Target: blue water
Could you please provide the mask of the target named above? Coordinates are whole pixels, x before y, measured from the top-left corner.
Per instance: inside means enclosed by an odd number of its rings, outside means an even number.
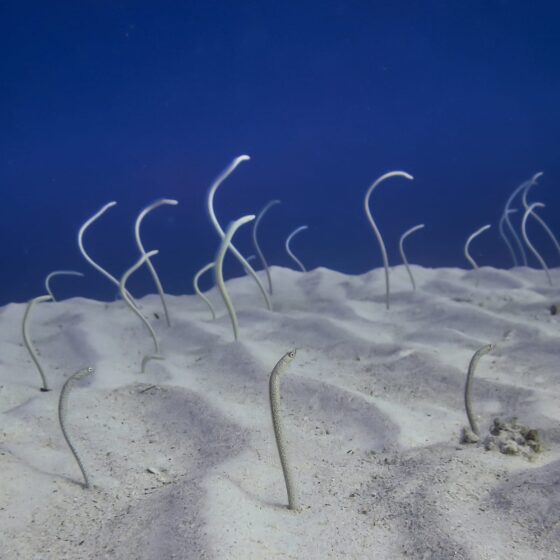
[[[0,304],[26,300],[44,292],[44,276],[55,268],[84,271],[87,277],[58,279],[59,295],[113,299],[117,290],[84,262],[75,243],[79,226],[109,200],[119,202],[85,236],[89,252],[117,277],[138,258],[131,230],[138,211],[159,197],[178,198],[180,206],[160,208],[146,219],[143,236],[146,248],[161,250],[154,261],[168,293],[190,293],[194,271],[213,258],[219,241],[206,215],[205,198],[210,183],[235,156],[248,153],[252,159],[240,167],[216,196],[216,211],[224,225],[242,215],[256,212],[273,198],[282,200],[261,224],[262,244],[270,263],[292,267],[283,247],[286,235],[304,223],[310,228],[294,240],[294,249],[308,268],[324,266],[356,274],[381,265],[380,253],[362,208],[364,193],[376,177],[389,170],[402,169],[414,175],[414,181],[397,180],[381,185],[372,197],[372,209],[387,244],[391,264],[399,263],[397,244],[400,234],[418,222],[427,226],[407,243],[409,260],[422,265],[468,267],[461,250],[468,235],[487,222],[494,225],[471,249],[480,265],[512,266],[506,247],[497,235],[497,222],[510,191],[539,170],[545,173],[530,198],[548,204],[540,214],[558,234],[560,169],[560,35],[557,28],[559,10],[554,2],[374,2],[215,2],[206,0],[191,2],[5,2],[0,5],[1,46],[0,129],[0,236],[2,240]],[[533,223],[529,231],[550,266],[559,266],[560,257]],[[154,290],[149,275],[143,270],[129,284],[135,296]],[[252,254],[249,226],[236,239],[244,254]],[[231,258],[226,267],[226,277],[243,273]]]

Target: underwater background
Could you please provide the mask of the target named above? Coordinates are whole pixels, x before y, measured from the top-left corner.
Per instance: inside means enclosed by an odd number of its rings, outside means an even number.
[[[560,71],[559,9],[557,2],[487,1],[332,1],[266,2],[240,1],[128,2],[87,0],[79,2],[0,2],[0,194],[0,236],[2,240],[0,304],[23,301],[44,293],[44,277],[55,269],[74,269],[87,275],[57,279],[58,297],[83,296],[113,301],[117,289],[86,263],[78,251],[77,234],[82,223],[110,201],[119,202],[86,232],[84,243],[92,257],[118,277],[139,258],[132,231],[138,212],[160,197],[177,198],[179,206],[158,208],[143,222],[142,237],[146,250],[161,250],[153,260],[167,293],[192,293],[192,275],[215,256],[219,240],[205,212],[208,186],[235,157],[247,153],[252,159],[239,167],[216,194],[215,210],[223,226],[242,215],[256,213],[272,199],[281,199],[260,225],[260,242],[270,264],[293,266],[283,247],[286,235],[304,223],[310,227],[293,241],[293,249],[310,270],[321,265],[355,275],[382,265],[380,251],[362,208],[365,192],[375,179],[389,170],[405,170],[415,181],[391,180],[377,188],[371,198],[371,210],[385,239],[391,265],[399,264],[398,238],[406,229],[423,222],[427,227],[406,242],[410,262],[430,267],[470,267],[462,254],[466,238],[485,223],[493,225],[470,248],[480,266],[511,267],[512,261],[496,227],[506,200],[515,187],[539,171],[545,172],[529,198],[547,204],[539,213],[557,234],[560,203]],[[560,256],[534,223],[528,232],[550,267],[560,265]],[[140,270],[128,283],[135,297],[155,290],[147,270]],[[236,245],[246,256],[253,253],[249,225],[236,235]],[[227,278],[244,273],[230,257],[225,270]]]

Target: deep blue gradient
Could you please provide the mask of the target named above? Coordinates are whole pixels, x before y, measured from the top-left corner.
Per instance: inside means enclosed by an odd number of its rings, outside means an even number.
[[[255,213],[274,197],[282,200],[262,223],[262,243],[271,264],[291,265],[283,247],[284,239],[297,225],[310,225],[294,242],[294,249],[309,268],[324,266],[355,274],[381,265],[380,253],[362,208],[365,191],[377,176],[392,169],[404,169],[415,176],[413,183],[398,178],[379,187],[372,197],[372,209],[387,243],[391,264],[399,263],[397,243],[401,232],[422,221],[427,227],[407,242],[410,261],[427,266],[468,266],[461,253],[466,237],[486,222],[494,225],[471,249],[481,265],[508,267],[512,264],[497,234],[497,220],[512,188],[538,171],[546,173],[530,198],[548,204],[541,214],[557,233],[560,204],[560,53],[559,12],[555,2],[374,1],[222,2],[208,0],[176,2],[23,2],[1,2],[0,175],[0,237],[3,243],[0,304],[41,295],[44,276],[53,269],[81,269],[88,277],[58,279],[58,294],[113,299],[117,290],[83,261],[75,239],[80,225],[109,200],[119,201],[87,234],[86,243],[93,257],[119,277],[138,257],[131,231],[136,215],[147,204],[160,197],[178,198],[180,206],[160,208],[146,219],[143,235],[146,249],[161,249],[154,261],[168,293],[191,293],[193,272],[214,257],[218,241],[206,214],[205,199],[210,183],[234,157],[244,153],[252,156],[218,192],[215,210],[224,225],[243,214]],[[551,267],[560,263],[557,253],[533,223],[530,230]],[[130,281],[136,295],[154,289],[144,271]],[[237,246],[246,254],[252,253],[249,225],[239,232]],[[230,257],[226,276],[242,273]]]

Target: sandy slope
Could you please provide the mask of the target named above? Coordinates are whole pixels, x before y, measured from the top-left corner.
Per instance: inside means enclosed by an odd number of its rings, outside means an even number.
[[[559,300],[559,291],[546,288],[542,271],[481,269],[477,287],[472,271],[414,268],[419,291],[412,294],[404,268],[392,269],[393,294],[391,311],[385,311],[382,269],[354,278],[323,268],[304,274],[273,267],[275,313],[267,312],[252,281],[247,276],[228,283],[239,316],[241,341],[234,344],[229,320],[215,290],[210,293],[220,317],[212,322],[203,303],[193,296],[169,297],[173,327],[164,326],[158,297],[145,297],[140,303],[158,333],[166,360],[150,362],[144,375],[139,372],[143,354],[152,350],[149,334],[122,302],[107,304],[79,298],[36,306],[31,332],[54,390],[49,393],[38,392],[39,378],[21,341],[22,304],[0,308],[0,493],[1,559],[248,559],[298,558],[555,559],[560,557],[560,460],[559,317],[550,315],[549,305]],[[461,427],[466,424],[462,395],[467,365],[474,351],[488,342],[497,343],[496,351],[480,360],[474,387],[474,405],[485,433],[494,416],[519,416],[520,422],[540,430],[546,449],[531,460],[458,443]],[[268,400],[268,376],[277,359],[294,346],[299,351],[281,386],[286,429],[303,511],[298,514],[287,511],[285,489],[272,433]],[[59,389],[70,374],[87,365],[96,366],[96,375],[75,387],[69,398],[68,425],[95,487],[88,492],[79,485],[80,473],[58,429],[56,410]]]

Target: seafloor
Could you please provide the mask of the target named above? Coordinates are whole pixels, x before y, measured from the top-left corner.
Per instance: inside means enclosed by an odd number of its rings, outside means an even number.
[[[383,270],[352,277],[325,268],[303,273],[273,266],[274,312],[267,311],[249,276],[227,282],[240,324],[240,341],[234,342],[229,318],[216,290],[209,293],[219,316],[214,322],[203,302],[195,296],[167,296],[172,325],[165,326],[158,296],[143,297],[140,307],[156,331],[165,360],[148,362],[145,373],[140,372],[143,355],[154,352],[148,330],[122,301],[107,303],[78,298],[35,306],[30,334],[53,390],[40,393],[40,378],[21,340],[23,303],[0,307],[0,518],[2,559],[240,559],[498,559],[557,560],[560,556],[560,461],[559,316],[550,314],[550,305],[560,302],[558,289],[546,287],[543,272],[526,269],[469,271],[413,267],[419,290],[413,293],[404,267],[393,268],[391,310],[385,310]],[[272,430],[268,396],[269,375],[276,362],[289,349],[297,347],[297,356],[281,380],[282,406],[288,449],[302,511],[298,513],[286,509],[286,492]],[[70,374],[90,364],[97,372],[74,386],[67,402],[67,428],[94,487],[83,489],[81,475],[57,425],[58,391]],[[460,443],[461,429],[467,422],[462,400],[467,368],[474,351],[491,342],[496,348],[479,361],[474,380],[472,404],[483,434],[477,444]],[[519,443],[506,453],[487,439],[494,418],[517,417],[519,424],[538,430],[539,449]]]

